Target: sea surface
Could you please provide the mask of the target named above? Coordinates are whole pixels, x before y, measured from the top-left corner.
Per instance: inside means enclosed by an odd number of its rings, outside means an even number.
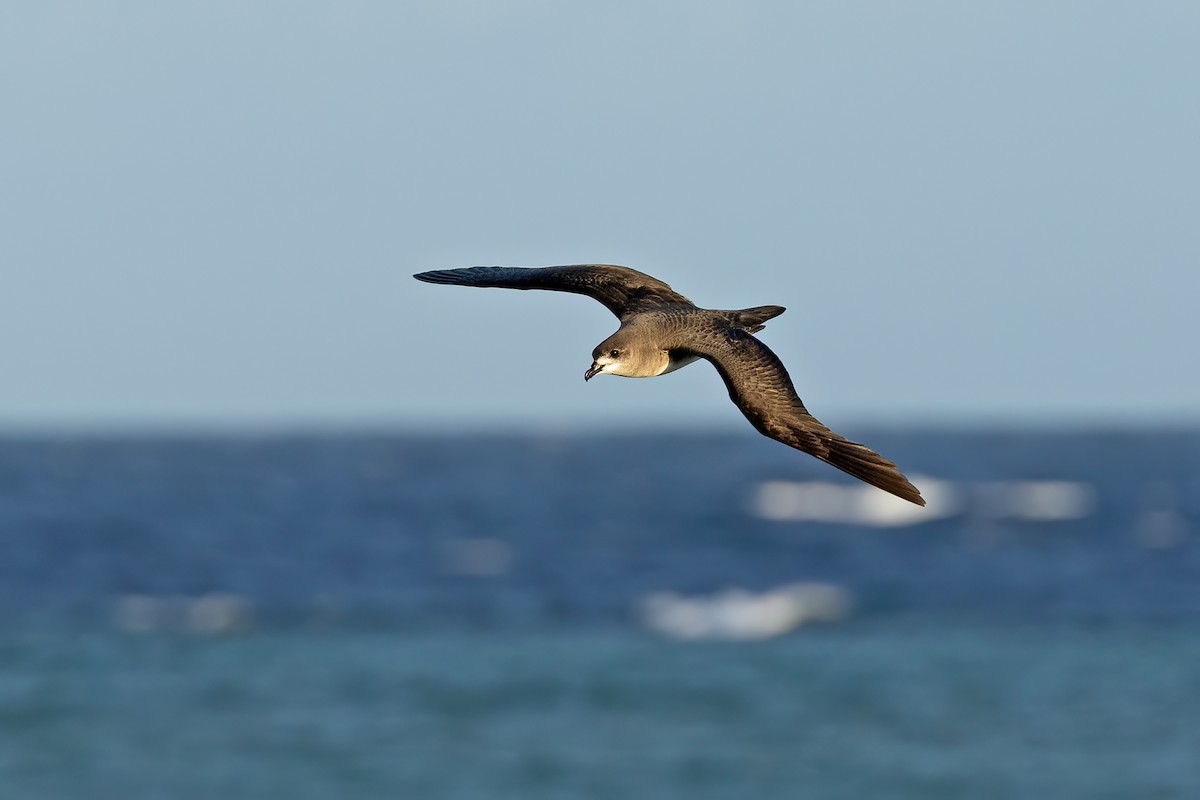
[[[818,462],[752,433],[471,435],[10,436],[0,441],[0,795],[17,798],[745,798],[1200,798],[1200,431],[857,431],[850,432],[901,464],[931,500],[927,512],[912,514]]]

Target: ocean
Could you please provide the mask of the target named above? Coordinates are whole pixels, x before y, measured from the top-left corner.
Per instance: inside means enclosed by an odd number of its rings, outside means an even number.
[[[1200,785],[1200,431],[1010,431],[849,431],[903,466],[931,502],[922,513],[752,432],[659,434],[58,436],[10,437],[0,441],[0,786],[18,798],[855,798],[1195,798]]]

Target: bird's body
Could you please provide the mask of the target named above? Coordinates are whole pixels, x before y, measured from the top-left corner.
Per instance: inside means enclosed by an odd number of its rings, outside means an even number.
[[[620,328],[593,350],[593,365],[584,373],[585,380],[602,373],[633,377],[653,377],[665,374],[704,358],[719,371],[732,399],[754,427],[764,435],[808,453],[864,481],[914,503],[925,505],[918,491],[891,462],[866,447],[838,435],[810,415],[795,390],[787,370],[775,354],[753,335],[764,328],[766,321],[784,312],[781,306],[767,306],[738,310],[716,310],[700,308],[659,280],[632,269],[610,265],[575,265],[538,268],[476,267],[419,273],[413,277],[426,282],[461,285],[564,291],[591,296],[609,308],[621,321]]]

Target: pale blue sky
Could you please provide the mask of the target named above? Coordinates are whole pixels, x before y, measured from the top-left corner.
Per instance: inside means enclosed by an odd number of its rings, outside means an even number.
[[[704,363],[655,381],[581,380],[591,349],[617,325],[604,309],[582,297],[423,285],[408,277],[417,270],[483,264],[625,263],[660,277],[703,306],[787,305],[761,336],[786,361],[808,405],[827,422],[1200,422],[1200,322],[1200,5],[1190,2],[687,3],[289,2],[6,3],[0,11],[0,370],[0,427],[219,425],[447,426],[463,415],[480,425],[744,424]]]

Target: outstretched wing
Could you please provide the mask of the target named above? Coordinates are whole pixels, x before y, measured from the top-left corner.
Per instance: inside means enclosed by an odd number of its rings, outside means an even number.
[[[699,355],[714,364],[727,386],[731,398],[756,429],[768,437],[808,453],[857,478],[897,496],[921,506],[926,505],[919,492],[898,469],[895,464],[861,444],[847,440],[818,421],[805,409],[782,362],[767,346],[745,331],[715,326],[700,336],[693,350]]]
[[[623,266],[589,264],[533,268],[485,266],[423,272],[412,276],[419,280],[432,283],[520,289],[537,289],[568,292],[586,295],[596,299],[622,320],[630,314],[664,304],[692,304],[687,298],[673,291],[669,285],[643,273]]]

